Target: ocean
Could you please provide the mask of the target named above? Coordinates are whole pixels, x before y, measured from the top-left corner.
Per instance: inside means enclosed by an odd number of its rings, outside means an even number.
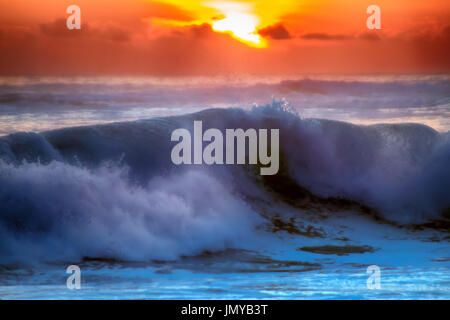
[[[344,76],[174,78],[124,77],[0,77],[0,299],[400,299],[450,299],[450,293],[450,75]],[[173,165],[170,156],[172,147],[171,134],[177,128],[192,129],[194,120],[202,121],[204,128],[280,129],[280,170],[276,176],[261,176],[255,165]],[[78,265],[81,271],[81,290],[69,290],[66,285],[68,265]],[[371,287],[369,265],[379,267],[379,288]]]

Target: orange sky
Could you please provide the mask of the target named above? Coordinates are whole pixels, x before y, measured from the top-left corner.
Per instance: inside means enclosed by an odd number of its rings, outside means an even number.
[[[0,0],[0,74],[73,75],[102,74],[171,76],[175,75],[286,74],[325,73],[423,73],[450,72],[450,2],[446,0],[335,0],[243,0],[239,1],[207,0],[163,0],[159,1],[137,0]],[[368,30],[366,26],[366,7],[374,3],[381,6],[382,30]],[[67,30],[65,20],[68,16],[66,9],[71,3],[81,7],[82,30]]]

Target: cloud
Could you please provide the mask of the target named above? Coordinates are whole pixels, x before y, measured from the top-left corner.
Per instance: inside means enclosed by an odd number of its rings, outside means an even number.
[[[45,35],[49,37],[70,38],[75,37],[94,38],[108,40],[114,42],[125,42],[130,41],[131,37],[131,32],[127,29],[121,27],[111,23],[99,26],[92,26],[86,23],[82,25],[82,29],[77,29],[69,30],[66,25],[66,19],[56,19],[55,21],[48,23],[44,23],[40,24],[40,31]]]
[[[82,21],[82,30],[67,30],[65,19],[50,20],[40,25],[2,26],[0,33],[0,74],[16,75],[21,74],[69,75],[88,74],[103,75],[108,74],[165,75],[200,75],[250,73],[254,74],[305,73],[370,73],[374,72],[395,73],[416,72],[420,73],[449,72],[450,28],[448,24],[408,30],[396,33],[370,31],[366,34],[362,33],[327,32],[323,30],[310,31],[287,23],[270,26],[258,31],[271,39],[286,38],[286,33],[281,32],[289,26],[288,34],[293,39],[286,41],[273,41],[273,45],[263,50],[252,48],[232,38],[229,34],[215,32],[208,23],[202,24],[188,23],[184,24],[144,23],[138,17],[149,17],[148,13],[139,11],[129,24],[130,16],[113,21],[94,20]],[[293,33],[302,30],[298,36]],[[288,90],[298,90],[294,86]]]
[[[48,23],[41,23],[39,26],[42,33],[48,36],[53,37],[69,37],[84,35],[87,28],[87,25],[84,25],[83,28],[85,30],[77,29],[69,30],[66,25],[66,20],[64,19],[57,19],[52,22]]]
[[[207,23],[203,23],[205,24],[197,25],[193,25],[189,27],[188,27],[191,34],[196,37],[199,38],[205,38],[212,35],[213,33],[212,26],[209,24]]]
[[[418,31],[416,35],[412,35],[408,41],[406,42],[411,44],[411,51],[415,58],[415,62],[418,64],[429,64],[433,66],[433,72],[448,72],[450,69],[450,61],[449,57],[450,47],[450,24],[442,28],[439,32],[431,34]]]
[[[267,38],[271,38],[276,40],[291,39],[291,35],[288,30],[287,30],[283,24],[280,23],[264,28],[258,30],[258,34],[262,36]]]
[[[449,25],[445,27],[442,32],[442,36],[448,40],[450,40],[450,25]]]
[[[131,33],[129,30],[113,25],[100,29],[96,30],[97,35],[104,38],[104,39],[109,40],[115,42],[127,42],[131,40]]]
[[[353,36],[349,35],[341,34],[337,34],[319,33],[308,33],[301,36],[302,39],[311,40],[348,40],[353,39]]]
[[[194,14],[190,12],[171,4],[164,3],[158,2],[151,2],[146,5],[146,10],[148,10],[148,17],[155,18],[178,21],[188,22],[195,21]]]
[[[362,32],[358,37],[358,39],[370,41],[376,41],[381,40],[381,38],[378,33],[374,32]]]

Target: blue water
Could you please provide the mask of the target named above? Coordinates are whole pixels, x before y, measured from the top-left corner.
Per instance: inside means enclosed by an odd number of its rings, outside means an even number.
[[[395,299],[450,299],[449,225],[450,191],[450,82],[448,76],[328,77],[288,79],[201,79],[101,78],[0,78],[0,177],[0,299]],[[174,166],[170,159],[170,133],[177,128],[192,128],[193,120],[202,120],[205,128],[278,128],[280,132],[281,169],[276,179],[263,178],[248,166]],[[71,290],[66,287],[66,269],[70,264],[81,267],[81,290]],[[380,289],[367,288],[367,266],[377,265],[381,270]]]

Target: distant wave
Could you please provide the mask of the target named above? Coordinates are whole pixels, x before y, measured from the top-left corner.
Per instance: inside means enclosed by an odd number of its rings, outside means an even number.
[[[188,115],[84,127],[69,128],[39,133],[15,133],[0,139],[0,263],[10,263],[26,259],[55,260],[87,257],[110,257],[128,260],[171,259],[204,251],[240,247],[251,240],[254,228],[263,221],[256,207],[247,200],[258,195],[276,204],[274,196],[250,166],[174,166],[170,159],[170,133],[180,127],[192,129],[194,120],[202,120],[204,128],[280,128],[281,177],[317,196],[348,199],[372,208],[388,219],[403,222],[423,221],[440,218],[450,207],[450,135],[437,132],[427,126],[415,124],[386,124],[363,126],[328,120],[302,119],[283,102],[275,101],[270,105],[256,107],[248,111],[240,109],[211,109]]]
[[[372,78],[323,77],[282,79],[275,78],[261,79],[245,79],[236,82],[222,79],[187,79],[183,82],[177,81],[157,81],[151,78],[112,79],[68,78],[41,79],[32,78],[0,80],[0,105],[22,109],[44,109],[58,107],[86,108],[127,107],[130,103],[157,106],[178,106],[188,104],[197,104],[206,105],[226,103],[261,103],[268,100],[274,95],[278,97],[285,97],[292,102],[307,102],[319,107],[326,104],[325,96],[333,96],[334,107],[355,107],[346,100],[346,105],[336,105],[339,101],[338,97],[351,97],[363,100],[365,104],[357,104],[358,107],[368,108],[373,106],[384,107],[415,107],[449,103],[450,77],[446,76],[399,78],[381,76]],[[315,100],[303,100],[312,94]],[[298,105],[298,107],[310,107],[307,105]]]

